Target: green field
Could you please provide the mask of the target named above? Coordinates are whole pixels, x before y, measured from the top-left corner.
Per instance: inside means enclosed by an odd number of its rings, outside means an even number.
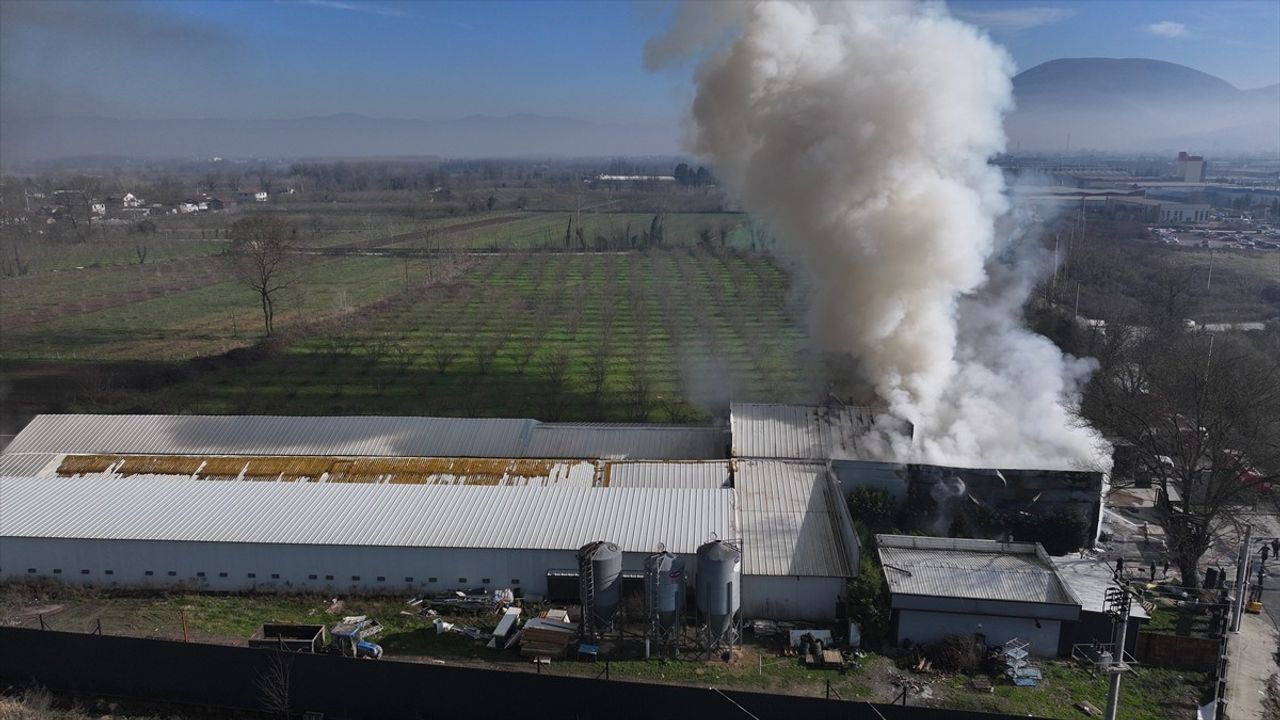
[[[0,358],[8,360],[155,360],[178,361],[222,352],[257,341],[262,335],[262,319],[256,295],[232,276],[218,260],[212,259],[200,264],[171,263],[84,271],[65,278],[59,273],[54,280],[38,277],[15,278],[4,282],[3,338]],[[312,258],[297,269],[299,280],[279,297],[277,315],[279,327],[338,313],[351,312],[362,305],[405,289],[405,281],[398,260],[377,257]]]
[[[807,397],[813,392],[813,363],[801,322],[787,307],[788,276],[766,256],[695,249],[646,253],[554,254],[504,254],[482,259],[454,281],[384,314],[354,318],[339,331],[298,341],[281,353],[242,367],[222,369],[170,390],[163,405],[191,412],[263,412],[272,409],[298,413],[483,415],[610,420],[687,421],[705,416],[705,407],[735,399],[781,399]],[[424,275],[430,260],[414,260],[410,272]]]

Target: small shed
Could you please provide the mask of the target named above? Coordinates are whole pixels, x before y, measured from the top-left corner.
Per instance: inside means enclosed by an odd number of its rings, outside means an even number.
[[[982,635],[989,646],[1002,645],[1015,637],[1030,643],[1030,653],[1044,658],[1069,654],[1082,603],[1063,579],[1042,547],[1037,543],[890,535],[877,535],[879,555],[891,596],[892,626],[896,642],[933,643],[951,635]]]

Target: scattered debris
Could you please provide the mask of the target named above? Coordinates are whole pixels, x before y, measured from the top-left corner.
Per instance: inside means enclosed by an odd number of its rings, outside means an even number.
[[[980,692],[993,693],[994,689],[989,676],[985,675],[976,675],[971,678],[970,684],[973,690]]]
[[[1006,643],[1001,654],[1001,659],[1006,668],[1005,673],[1015,685],[1022,687],[1032,687],[1038,685],[1042,677],[1041,670],[1028,660],[1030,643],[1014,637]]]
[[[526,622],[519,635],[522,655],[541,659],[546,658],[548,662],[550,658],[564,656],[568,647],[577,636],[578,626],[568,620],[567,610],[553,609],[542,613],[540,617],[532,618]]]
[[[1102,712],[1097,708],[1087,701],[1078,701],[1074,706],[1086,715],[1092,717],[1101,716]]]
[[[520,608],[514,607],[510,607],[505,610],[502,618],[495,629],[491,640],[487,646],[496,649],[500,644],[505,648],[509,637],[515,630],[519,618],[522,612]]]

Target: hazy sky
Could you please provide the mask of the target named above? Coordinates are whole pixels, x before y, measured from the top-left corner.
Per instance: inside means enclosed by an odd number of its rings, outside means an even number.
[[[680,116],[690,94],[687,69],[651,75],[642,68],[643,42],[662,27],[673,9],[670,3],[582,2],[449,3],[312,0],[269,2],[31,2],[0,1],[0,103],[6,114],[146,118],[277,118],[350,112],[373,116],[432,119],[481,114],[535,113],[613,122],[667,123]],[[957,15],[988,28],[996,40],[1006,45],[1022,69],[1059,56],[1149,57],[1186,64],[1247,88],[1280,82],[1280,1],[1196,2],[959,2],[949,4]]]

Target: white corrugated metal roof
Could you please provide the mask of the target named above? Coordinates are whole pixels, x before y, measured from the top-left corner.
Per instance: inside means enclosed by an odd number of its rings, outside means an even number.
[[[22,430],[7,449],[5,454],[22,452],[223,455],[447,456],[460,457],[521,457],[533,420],[509,419],[353,416],[339,417],[164,415],[70,415],[39,415]]]
[[[1096,558],[1073,556],[1051,557],[1060,579],[1066,583],[1080,601],[1084,611],[1101,613],[1106,611],[1106,593],[1109,588],[1117,587],[1114,577],[1113,566]],[[1130,605],[1130,617],[1139,618],[1150,618],[1149,614],[1138,601]]]
[[[264,416],[90,415],[39,415],[16,436],[4,454],[44,453],[73,454],[277,455],[387,457],[442,457],[691,460],[724,458],[725,432],[717,427],[616,424],[543,423],[528,419],[350,416],[340,417]]]
[[[0,484],[4,505],[0,518],[0,537],[30,537],[256,543],[521,549],[575,549],[592,540],[608,539],[630,552],[652,552],[661,544],[673,552],[692,553],[711,536],[734,537],[734,494],[731,490],[633,488],[511,487],[199,481],[135,476],[128,478],[2,478]],[[335,508],[358,509],[358,521],[350,513],[335,512]]]
[[[609,487],[704,488],[713,489],[730,487],[729,461],[654,462],[611,462],[606,465]]]
[[[858,438],[868,432],[874,419],[871,411],[867,408],[847,406],[814,406],[775,404],[733,403],[731,409],[732,455],[741,458],[778,458],[803,459],[858,458],[861,453]]]
[[[33,453],[8,453],[0,454],[0,476],[32,476],[55,469],[63,456],[59,453]]]
[[[879,554],[891,593],[945,597],[1064,604],[1080,604],[1059,576],[1046,554],[1034,543],[1004,543],[996,541],[885,535],[878,535]]]
[[[832,490],[825,464],[758,460],[739,460],[735,476],[744,558],[743,573],[749,575],[851,577],[856,572],[840,530],[839,505],[843,500]]]
[[[626,460],[700,460],[721,459],[725,457],[726,438],[722,429],[709,426],[688,426],[598,423],[534,423],[524,456],[550,458],[592,458]]]

